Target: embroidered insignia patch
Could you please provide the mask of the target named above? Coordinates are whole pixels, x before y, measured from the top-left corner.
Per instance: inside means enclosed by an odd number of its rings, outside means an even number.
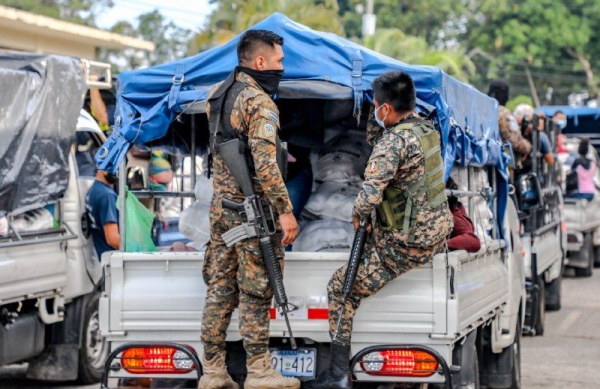
[[[377,172],[378,168],[378,163],[376,161],[372,161],[370,165],[370,172]]]
[[[279,123],[279,119],[278,115],[274,114],[276,113],[270,112],[269,113],[269,118],[274,121],[274,122]]]
[[[269,123],[265,124],[265,125],[263,130],[266,137],[272,137],[275,133],[275,127],[271,124]]]

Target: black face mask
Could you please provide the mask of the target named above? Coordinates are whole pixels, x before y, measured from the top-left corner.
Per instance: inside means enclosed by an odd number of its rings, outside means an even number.
[[[117,180],[117,176],[111,173],[107,172],[106,172],[104,176],[107,182],[113,185],[115,184]]]
[[[238,67],[238,69],[251,76],[263,89],[266,93],[270,95],[274,94],[277,90],[284,71],[282,70],[267,70],[261,71],[248,68],[244,67]]]

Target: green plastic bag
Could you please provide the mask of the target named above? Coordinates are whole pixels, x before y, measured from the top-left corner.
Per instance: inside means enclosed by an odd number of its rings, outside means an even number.
[[[125,204],[125,252],[156,252],[156,247],[151,236],[155,215],[138,200],[136,196],[127,189]]]

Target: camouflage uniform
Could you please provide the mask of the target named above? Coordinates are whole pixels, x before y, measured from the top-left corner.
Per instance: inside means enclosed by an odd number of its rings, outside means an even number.
[[[500,104],[498,112],[499,118],[499,128],[502,139],[510,143],[514,152],[520,156],[527,156],[531,150],[531,143],[522,136],[520,129],[515,119],[510,110]]]
[[[226,333],[234,308],[239,307],[240,331],[248,358],[268,352],[269,328],[269,311],[273,293],[268,283],[267,271],[262,256],[258,238],[247,239],[230,248],[225,247],[221,234],[243,223],[238,212],[222,208],[222,198],[241,202],[245,196],[218,153],[213,156],[213,197],[210,210],[210,241],[206,251],[203,269],[203,278],[208,287],[202,321],[202,339],[207,359],[225,350]],[[255,166],[254,184],[256,192],[272,203],[278,214],[292,212],[292,206],[276,160],[276,135],[279,128],[278,109],[274,102],[249,75],[239,72],[235,80],[247,84],[235,101],[231,116],[231,126],[247,137]],[[282,235],[278,234],[273,235],[272,242],[281,267],[284,251],[281,242]]]
[[[452,215],[445,201],[441,206],[425,211],[426,195],[416,199],[418,208],[416,230],[415,239],[411,242],[408,235],[401,230],[383,231],[378,228],[376,222],[373,232],[367,239],[352,292],[346,303],[346,309],[335,342],[341,344],[351,344],[352,320],[361,300],[374,294],[389,282],[413,268],[428,262],[444,247],[446,236],[450,233],[453,223]],[[403,190],[421,179],[425,173],[423,149],[417,137],[409,130],[397,130],[395,125],[384,130],[374,124],[372,116],[367,129],[367,139],[374,147],[365,172],[365,182],[354,203],[353,218],[362,220],[370,216],[375,207],[382,202],[385,188],[390,187]],[[333,337],[341,307],[340,301],[347,264],[336,271],[328,283],[329,317],[330,333]]]

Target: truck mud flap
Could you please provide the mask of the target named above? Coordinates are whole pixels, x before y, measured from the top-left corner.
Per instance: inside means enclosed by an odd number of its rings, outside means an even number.
[[[110,372],[117,372],[125,368],[121,362],[121,354],[125,351],[132,348],[142,348],[147,347],[158,348],[162,347],[169,348],[173,348],[183,353],[192,360],[197,376],[198,381],[202,375],[202,367],[198,356],[189,348],[184,345],[169,342],[161,343],[150,343],[146,342],[142,343],[138,343],[134,342],[118,347],[109,354],[105,363],[100,389],[110,389],[108,385]],[[145,378],[149,375],[146,373]]]
[[[460,371],[460,368],[456,366],[449,366],[444,358],[436,351],[428,347],[419,345],[379,345],[369,347],[362,350],[353,357],[351,361],[351,370],[355,373],[365,373],[365,370],[361,369],[356,370],[356,365],[360,363],[363,357],[373,352],[395,350],[407,350],[422,351],[428,353],[433,356],[439,365],[437,373],[443,375],[445,379],[444,387],[447,389],[452,389],[453,385],[452,380],[452,374]]]

